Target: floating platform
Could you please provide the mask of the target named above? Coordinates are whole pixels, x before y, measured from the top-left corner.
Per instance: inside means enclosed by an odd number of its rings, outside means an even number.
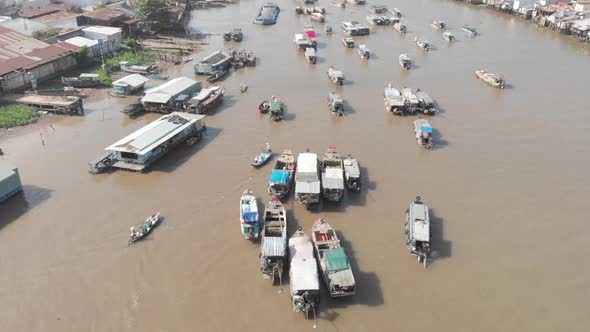
[[[38,95],[26,95],[28,96],[21,97],[15,100],[17,103],[27,105],[38,109],[38,110],[62,114],[83,114],[84,112],[82,99],[74,96],[60,96]]]

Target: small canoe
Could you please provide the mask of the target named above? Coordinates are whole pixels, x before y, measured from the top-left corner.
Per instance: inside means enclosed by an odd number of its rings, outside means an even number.
[[[259,108],[260,113],[265,114],[270,110],[270,103],[267,101],[263,101],[259,106],[258,110]]]

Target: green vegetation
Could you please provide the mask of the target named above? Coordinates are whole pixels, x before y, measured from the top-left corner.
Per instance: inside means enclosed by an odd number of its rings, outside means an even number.
[[[112,81],[110,77],[115,70],[119,68],[119,63],[125,61],[132,65],[144,65],[152,62],[155,56],[153,53],[138,52],[130,51],[122,51],[111,55],[106,59],[104,68],[99,68],[93,72],[99,74],[99,78],[98,78],[102,85],[107,86],[112,86]]]
[[[123,40],[123,44],[127,46],[128,47],[133,48],[135,46],[136,40],[133,38],[129,37]]]
[[[101,68],[97,69],[99,70],[93,71],[99,75],[98,79],[102,85],[108,87],[112,85],[112,80],[107,72]]]
[[[11,105],[7,106],[0,107],[0,128],[8,128],[22,126],[32,123],[36,122],[38,120],[39,116],[38,112],[32,107],[23,105]]]
[[[81,7],[77,5],[74,5],[69,11],[73,13],[83,13],[83,11]]]
[[[33,37],[39,40],[43,41],[50,38],[58,35],[58,32],[54,31],[41,30],[37,30],[32,33],[32,35]]]
[[[166,0],[137,0],[134,8],[134,12],[143,23],[150,29],[154,31],[158,31],[164,27],[165,27],[169,19],[168,4],[167,6]]]

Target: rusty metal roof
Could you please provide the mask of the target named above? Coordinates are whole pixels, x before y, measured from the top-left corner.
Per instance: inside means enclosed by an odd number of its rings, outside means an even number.
[[[101,20],[108,21],[112,20],[113,19],[119,18],[126,15],[126,13],[122,11],[118,10],[114,10],[109,8],[102,8],[88,13],[84,13],[83,16],[89,17]]]
[[[37,22],[46,23],[50,23],[57,22],[76,17],[81,16],[81,14],[71,13],[62,11],[58,11],[58,12],[53,13],[34,18],[32,20]]]

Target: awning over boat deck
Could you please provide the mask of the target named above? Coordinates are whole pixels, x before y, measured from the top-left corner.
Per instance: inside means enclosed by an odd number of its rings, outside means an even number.
[[[283,237],[264,237],[262,245],[261,253],[263,257],[281,257],[285,256],[286,252],[286,245]]]
[[[433,128],[429,126],[422,126],[421,129],[422,132],[425,133],[433,133]]]
[[[326,172],[322,174],[322,180],[324,188],[335,189],[344,189],[343,177],[343,173],[341,169],[329,168],[324,171]]]
[[[259,216],[257,211],[252,211],[254,212],[243,212],[242,214],[242,218],[245,222],[254,223],[258,221]]]
[[[295,259],[291,261],[291,270],[290,277],[291,289],[292,291],[313,290],[319,290],[319,280],[318,275],[317,264],[315,258],[309,259]]]
[[[276,169],[272,170],[271,175],[269,181],[273,183],[288,184],[289,178],[289,174],[290,172],[286,170],[279,170]]]
[[[305,31],[305,35],[306,34],[308,38],[316,38],[316,35],[314,31]]]
[[[313,245],[309,236],[307,235],[300,237],[291,237],[289,240],[289,253],[292,260],[297,259],[314,259],[314,252]]]

